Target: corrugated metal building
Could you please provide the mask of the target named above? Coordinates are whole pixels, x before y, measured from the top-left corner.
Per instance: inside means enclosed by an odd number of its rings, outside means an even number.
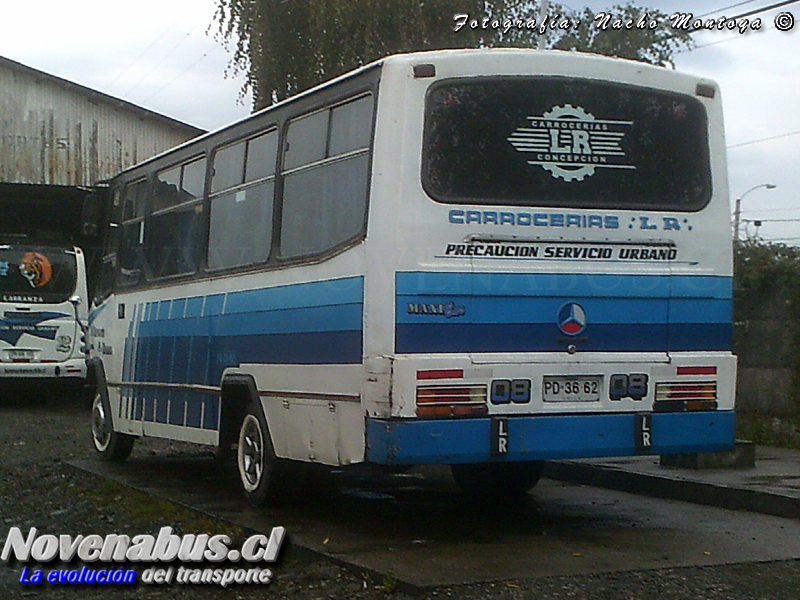
[[[201,134],[203,130],[10,60],[0,56],[0,182],[79,186],[87,186],[111,177],[121,170]]]

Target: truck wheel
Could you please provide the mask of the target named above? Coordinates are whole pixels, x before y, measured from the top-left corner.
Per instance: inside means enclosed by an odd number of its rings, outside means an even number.
[[[113,427],[113,420],[107,390],[103,382],[98,382],[91,410],[91,427],[93,443],[102,460],[110,462],[121,462],[128,458],[132,449],[135,437],[115,431]]]
[[[456,464],[451,465],[451,471],[454,479],[463,492],[474,495],[493,496],[511,496],[524,494],[534,487],[541,475],[544,467],[544,461],[521,461],[517,462]]]

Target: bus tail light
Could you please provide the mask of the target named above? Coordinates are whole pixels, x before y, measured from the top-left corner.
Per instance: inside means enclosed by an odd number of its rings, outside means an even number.
[[[417,380],[428,380],[451,379],[463,379],[464,375],[463,369],[434,369],[432,370],[418,370],[416,373]]]
[[[678,366],[676,369],[676,373],[678,376],[687,375],[717,375],[717,366]]]
[[[487,395],[487,387],[483,385],[468,386],[424,386],[416,388],[417,416],[449,417],[454,416],[476,416],[488,414]]]
[[[703,381],[701,382],[662,382],[656,383],[655,402],[655,411],[660,412],[675,412],[709,410],[716,410],[718,406],[717,401],[717,381]]]

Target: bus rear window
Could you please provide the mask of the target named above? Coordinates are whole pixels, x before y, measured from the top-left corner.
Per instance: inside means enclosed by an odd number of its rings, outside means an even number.
[[[433,85],[427,95],[422,164],[422,183],[427,193],[439,202],[533,206],[658,209],[681,211],[699,211],[712,196],[705,109],[699,100],[690,96],[635,86],[564,77],[506,77],[446,81]]]
[[[63,249],[49,247],[0,245],[0,301],[11,302],[57,303],[66,301],[75,291],[77,276],[77,266],[74,252]]]

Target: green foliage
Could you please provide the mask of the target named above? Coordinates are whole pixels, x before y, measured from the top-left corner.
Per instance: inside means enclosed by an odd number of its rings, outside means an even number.
[[[256,108],[263,107],[388,54],[436,48],[477,47],[483,43],[481,32],[470,29],[455,35],[453,31],[453,15],[457,12],[484,14],[484,2],[475,0],[427,0],[419,2],[404,0],[308,0],[301,2],[294,0],[219,0],[215,17],[219,22],[219,33],[228,41],[237,40],[233,58],[234,67],[248,72],[247,84],[254,92]]]
[[[791,394],[796,407],[800,408],[800,248],[779,243],[775,244],[750,240],[745,242],[736,242],[734,246],[734,321],[744,325],[743,332],[749,331],[746,324],[765,319],[780,320],[783,340],[741,338],[738,344],[734,342],[734,352],[741,352],[739,367],[747,364],[764,362],[789,369],[791,373]],[[738,426],[745,429],[739,434],[758,443],[795,447],[800,443],[798,429],[789,430],[782,426],[777,419],[768,419],[763,415],[752,414]],[[780,352],[774,349],[780,347]]]
[[[770,287],[776,284],[795,286],[800,285],[800,247],[792,246],[780,243],[767,243],[754,240],[735,243],[735,269],[738,285],[745,289],[754,290]]]
[[[552,47],[556,49],[581,51],[629,59],[664,67],[669,66],[674,67],[673,54],[680,49],[694,47],[690,32],[683,30],[675,30],[667,27],[668,15],[659,10],[639,7],[629,2],[624,5],[616,5],[609,10],[597,13],[586,7],[576,17],[582,23],[578,29],[569,31],[553,42]],[[563,15],[566,11],[560,7]],[[625,25],[630,23],[630,28]]]
[[[399,588],[400,581],[392,571],[388,571],[385,575],[381,584],[376,586],[375,589],[383,592],[388,595],[397,592]]]
[[[245,88],[253,91],[255,109],[262,108],[331,78],[390,54],[435,49],[503,46],[536,47],[538,33],[527,24],[538,17],[537,3],[526,0],[339,0],[217,0],[216,20],[220,39],[233,45],[232,69],[247,73]],[[628,58],[662,66],[672,63],[672,54],[677,48],[690,46],[692,37],[686,32],[674,32],[664,27],[666,15],[656,10],[636,7],[632,4],[614,7],[610,12],[615,17],[638,19],[644,14],[660,23],[656,30],[645,29],[619,30],[609,26],[606,30],[598,29],[594,22],[595,13],[588,9],[576,14],[558,4],[550,4],[549,23],[580,19],[579,30],[548,29],[546,45],[553,48],[597,53]],[[455,32],[455,14],[469,15],[469,23]],[[505,23],[526,25],[506,27]]]
[[[800,322],[800,248],[779,243],[773,244],[751,240],[734,244],[734,263],[735,281],[734,293],[735,321],[747,321],[753,310],[769,298],[776,298],[788,305],[791,319],[795,322]]]
[[[779,418],[757,414],[744,414],[738,413],[736,419],[736,439],[745,439],[753,442],[758,445],[797,449],[800,450],[800,418],[796,417]]]

